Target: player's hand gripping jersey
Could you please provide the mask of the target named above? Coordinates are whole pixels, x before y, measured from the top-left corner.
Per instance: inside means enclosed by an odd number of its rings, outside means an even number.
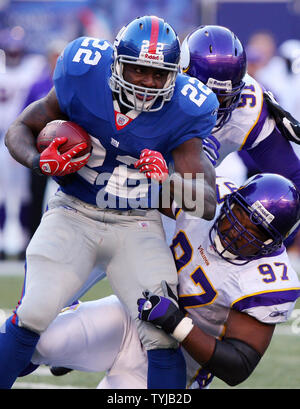
[[[209,334],[219,338],[223,335],[228,314],[231,308],[248,314],[265,323],[275,324],[283,322],[289,318],[296,300],[300,293],[300,284],[296,273],[291,266],[284,248],[269,257],[261,258],[240,266],[230,264],[215,253],[209,242],[209,231],[213,222],[193,218],[174,206],[176,218],[176,233],[172,245],[172,249],[178,270],[180,302],[194,323]],[[37,348],[33,361],[38,364],[44,363],[56,366],[63,366],[86,371],[108,371],[98,388],[146,388],[146,355],[141,347],[134,321],[128,317],[119,301],[114,296],[73,307],[59,316],[42,336]],[[210,374],[200,368],[197,362],[184,352],[187,363],[188,385],[197,388],[204,387],[211,378]],[[225,196],[238,188],[226,178],[217,178],[217,194],[220,207]]]
[[[187,140],[195,137],[204,138],[215,123],[216,117],[217,101],[211,90],[197,80],[178,74],[173,98],[157,112],[138,112],[131,110],[125,115],[121,113],[117,100],[113,100],[113,94],[109,85],[113,52],[113,48],[109,42],[83,36],[70,43],[58,61],[54,75],[55,89],[61,110],[66,113],[70,120],[82,126],[91,135],[93,148],[89,162],[66,182],[60,181],[64,192],[101,208],[110,207],[127,209],[131,207],[129,199],[140,198],[140,206],[145,208],[157,206],[152,200],[157,196],[153,192],[150,205],[150,184],[147,178],[132,166],[139,159],[141,151],[145,148],[160,152],[168,163],[171,151]]]

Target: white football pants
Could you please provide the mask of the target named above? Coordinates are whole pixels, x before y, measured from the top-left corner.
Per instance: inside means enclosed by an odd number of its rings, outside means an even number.
[[[27,270],[23,297],[17,310],[19,324],[38,333],[43,332],[66,304],[83,286],[95,265],[100,264],[106,272],[112,288],[123,304],[127,307],[130,314],[136,321],[140,338],[146,349],[169,348],[177,348],[177,341],[152,325],[138,319],[137,300],[145,289],[162,295],[161,281],[166,280],[175,293],[178,281],[176,269],[171,252],[166,242],[159,212],[155,210],[147,210],[144,215],[138,215],[136,211],[121,212],[116,210],[100,210],[95,206],[89,205],[75,198],[58,191],[49,202],[49,209],[44,216],[26,251]]]
[[[39,365],[43,364],[51,366],[61,366],[87,372],[107,372],[105,376],[97,387],[101,389],[147,389],[147,355],[141,345],[134,322],[124,309],[122,305],[115,295],[100,299],[78,304],[67,309],[56,318],[42,335],[37,346],[31,362]]]

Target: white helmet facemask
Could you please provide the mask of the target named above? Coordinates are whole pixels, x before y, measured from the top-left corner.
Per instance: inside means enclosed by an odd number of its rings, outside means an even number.
[[[131,109],[138,111],[144,111],[151,112],[160,110],[165,102],[170,101],[173,95],[177,73],[178,71],[176,64],[169,64],[173,67],[167,67],[156,64],[155,63],[141,60],[137,60],[133,57],[123,55],[117,56],[115,52],[115,59],[112,68],[112,75],[110,79],[110,86],[113,92],[118,92],[120,103]],[[125,80],[123,76],[124,64],[132,64],[139,65],[161,69],[165,69],[169,71],[164,87],[159,89],[143,87],[135,85]],[[154,108],[153,106],[160,97],[161,101]],[[122,90],[127,98],[125,100],[124,96]]]

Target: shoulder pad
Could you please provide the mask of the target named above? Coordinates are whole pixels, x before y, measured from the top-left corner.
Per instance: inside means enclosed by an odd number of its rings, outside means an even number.
[[[187,76],[188,75],[179,74],[177,77],[175,91],[174,96],[178,103],[180,107],[187,115],[192,116],[196,116],[209,115],[216,116],[219,105],[217,98],[213,91],[209,88],[203,83],[196,78]]]
[[[110,58],[112,54],[112,48],[111,44],[107,41],[94,38],[90,37],[80,37],[68,44],[60,58],[62,63],[65,74],[76,75],[81,75],[87,72],[90,68],[99,64],[101,59],[102,66],[107,60],[107,58]]]
[[[74,96],[88,104],[90,110],[94,113],[96,105],[94,102],[97,98],[96,94],[99,89],[103,90],[107,83],[107,79],[112,61],[112,47],[109,42],[89,37],[80,37],[68,44],[63,53],[58,59],[54,73],[53,78],[55,88],[60,107],[69,117],[70,115],[70,105]]]
[[[289,260],[285,249],[279,254],[254,260],[244,266],[242,274],[239,281],[240,287],[240,293],[231,305],[233,309],[246,313],[263,322],[273,324],[286,321],[290,315],[295,302],[300,294],[300,285],[297,274],[293,269]]]

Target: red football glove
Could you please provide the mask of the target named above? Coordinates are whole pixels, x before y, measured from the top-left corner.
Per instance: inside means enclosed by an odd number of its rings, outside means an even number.
[[[77,158],[73,157],[86,148],[87,144],[84,142],[73,148],[64,153],[60,154],[58,148],[67,141],[67,137],[59,137],[54,139],[46,149],[40,154],[39,163],[40,168],[43,174],[50,176],[63,176],[77,171],[87,163],[91,154],[89,153]]]
[[[150,178],[161,182],[165,181],[168,176],[168,167],[161,153],[159,152],[147,149],[144,149],[141,153],[139,160],[134,163],[134,167],[138,169],[142,173],[144,173],[147,178]]]

